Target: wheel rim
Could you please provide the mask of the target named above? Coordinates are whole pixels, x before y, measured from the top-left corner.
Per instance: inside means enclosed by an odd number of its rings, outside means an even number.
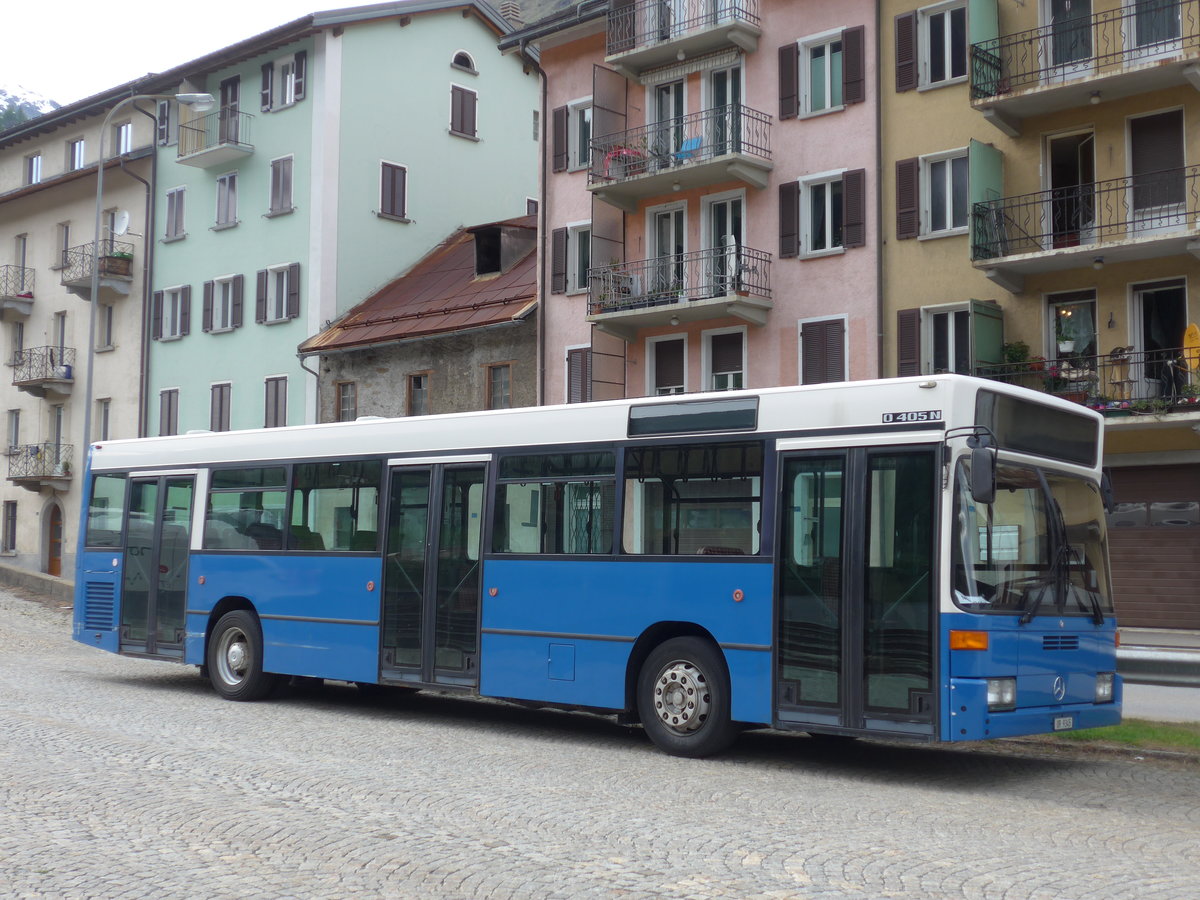
[[[216,666],[221,680],[230,685],[240,684],[246,676],[250,657],[249,642],[244,632],[237,628],[230,628],[223,633],[219,640],[216,657]]]
[[[711,695],[704,672],[687,660],[677,660],[666,665],[660,672],[654,683],[654,708],[656,716],[665,727],[676,734],[685,735],[690,734],[701,728],[707,719],[711,708]]]

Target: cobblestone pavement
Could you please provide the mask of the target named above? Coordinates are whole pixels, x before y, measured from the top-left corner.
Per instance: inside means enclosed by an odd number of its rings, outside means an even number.
[[[793,735],[749,734],[725,758],[697,761],[672,758],[653,750],[641,733],[600,718],[424,694],[367,700],[341,684],[254,705],[220,701],[191,667],[115,657],[70,642],[68,613],[0,594],[0,891],[2,897],[199,898],[237,897],[558,898],[1128,898],[1172,900],[1200,896],[1200,769],[1127,759],[1080,761],[982,749],[827,743]]]

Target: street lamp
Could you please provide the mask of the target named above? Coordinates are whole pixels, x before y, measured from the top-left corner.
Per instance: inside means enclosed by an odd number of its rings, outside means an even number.
[[[179,93],[175,94],[138,94],[123,98],[110,109],[102,124],[99,137],[95,210],[95,226],[90,291],[90,302],[86,373],[85,403],[83,424],[82,445],[86,464],[86,455],[90,446],[93,397],[93,377],[98,296],[99,290],[102,229],[102,201],[105,157],[104,152],[105,137],[115,114],[124,107],[138,101],[174,100],[199,112],[204,112],[212,108],[215,103],[213,96],[208,93]]]

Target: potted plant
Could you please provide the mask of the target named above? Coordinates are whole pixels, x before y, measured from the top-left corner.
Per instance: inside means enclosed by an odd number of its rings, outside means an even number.
[[[131,253],[123,251],[115,251],[101,258],[101,274],[127,276],[131,275],[133,257]]]

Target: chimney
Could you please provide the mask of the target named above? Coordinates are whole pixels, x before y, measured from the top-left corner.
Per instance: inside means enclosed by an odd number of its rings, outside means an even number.
[[[520,3],[516,0],[503,0],[499,5],[499,13],[515,28],[520,28],[523,24],[523,17]]]

